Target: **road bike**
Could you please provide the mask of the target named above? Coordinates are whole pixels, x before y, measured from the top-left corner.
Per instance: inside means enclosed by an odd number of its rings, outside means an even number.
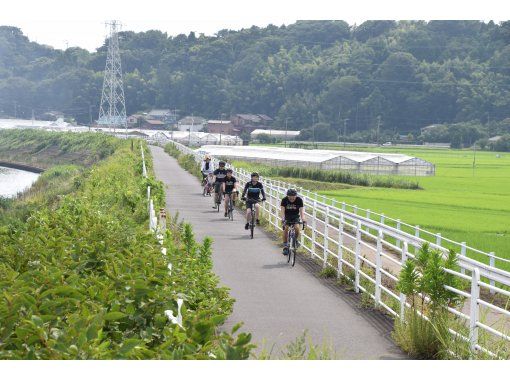
[[[212,194],[212,188],[213,188],[212,184],[209,183],[208,179],[208,175],[204,175],[204,173],[202,173],[203,177],[201,184],[202,189],[202,193],[204,197],[207,196],[211,196]]]
[[[299,243],[297,237],[295,226],[297,224],[303,225],[303,229],[302,233],[304,233],[305,223],[299,221],[294,222],[284,222],[289,227],[287,231],[287,237],[288,249],[287,262],[293,267],[295,264],[296,256],[296,252],[299,247]]]
[[[221,184],[219,187],[219,191],[217,192],[215,192],[215,207],[217,212],[219,212],[221,203],[222,195],[223,195],[221,189]]]
[[[230,220],[233,221],[234,211],[234,207],[233,194],[238,192],[236,191],[232,192],[225,193],[225,195],[229,195],[229,201],[227,207],[227,215]]]
[[[249,223],[250,237],[252,240],[254,236],[254,230],[256,222],[256,213],[254,205],[261,202],[260,198],[256,200],[249,199],[245,202],[247,202],[247,207],[250,207],[251,211],[251,218]]]

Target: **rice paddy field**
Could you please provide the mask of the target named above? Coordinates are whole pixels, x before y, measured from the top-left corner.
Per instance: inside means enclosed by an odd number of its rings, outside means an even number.
[[[486,152],[477,151],[473,170],[473,151],[465,150],[405,148],[382,148],[369,150],[402,153],[416,156],[436,164],[436,177],[413,177],[423,189],[418,190],[366,187],[352,187],[343,189],[319,191],[321,194],[394,218],[410,224],[416,225],[435,233],[439,232],[444,237],[458,241],[466,241],[467,245],[487,252],[495,252],[496,256],[510,259],[510,153]],[[509,265],[499,266],[510,271]]]
[[[396,219],[413,226],[417,225],[432,233],[441,233],[442,237],[459,242],[466,242],[467,246],[489,253],[494,252],[497,257],[510,260],[510,153],[497,152],[413,147],[345,147],[337,145],[321,145],[320,149],[333,149],[395,153],[400,153],[418,157],[431,162],[436,165],[436,175],[432,177],[400,177],[396,179],[417,182],[421,189],[347,185],[282,177],[279,179],[296,184],[342,202]],[[264,172],[264,167],[253,163],[234,163],[236,165]],[[480,261],[488,263],[488,259],[485,255],[473,254],[468,250],[468,255]],[[496,267],[510,271],[510,263],[496,261]],[[460,251],[458,245],[448,244],[443,238],[442,245]],[[434,236],[419,235],[430,241],[436,241]],[[414,233],[414,229],[403,227],[406,232]],[[386,218],[386,224],[396,226]],[[365,216],[364,210],[357,213]]]

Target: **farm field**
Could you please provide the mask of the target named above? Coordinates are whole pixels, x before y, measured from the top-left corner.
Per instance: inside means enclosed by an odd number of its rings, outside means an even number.
[[[413,147],[387,147],[375,148],[330,146],[320,145],[320,149],[330,149],[400,153],[418,157],[436,164],[436,175],[432,177],[402,177],[410,180],[417,181],[423,190],[416,190],[354,186],[331,190],[326,186],[318,186],[318,193],[343,202],[376,212],[412,225],[418,225],[422,228],[434,233],[441,233],[443,237],[460,242],[465,241],[468,246],[487,252],[495,252],[496,256],[510,259],[510,153],[481,151],[476,152],[475,168],[473,172],[473,150],[438,149]],[[505,265],[503,269],[510,270],[510,265]],[[481,255],[475,258],[481,261]]]
[[[432,232],[440,232],[444,237],[459,241],[466,241],[469,246],[488,252],[495,252],[497,256],[510,258],[510,154],[493,152],[476,152],[476,164],[473,172],[473,152],[468,150],[381,148],[375,151],[394,153],[404,153],[422,158],[436,164],[436,177],[414,177],[424,190],[412,190],[358,187],[331,191],[323,191],[319,193],[395,218],[399,218],[404,222],[417,225]]]

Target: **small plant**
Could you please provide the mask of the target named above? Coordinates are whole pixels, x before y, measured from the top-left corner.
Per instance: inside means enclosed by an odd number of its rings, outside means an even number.
[[[413,356],[422,359],[436,359],[444,357],[444,352],[448,350],[449,334],[449,317],[446,311],[447,306],[455,307],[461,300],[460,296],[453,292],[446,289],[445,285],[455,288],[459,286],[457,277],[445,272],[444,268],[453,270],[457,264],[457,258],[454,251],[450,250],[447,258],[443,259],[441,251],[437,250],[431,250],[426,242],[418,252],[415,259],[408,259],[401,270],[397,289],[404,294],[411,302],[411,308],[406,313],[404,321],[396,320],[394,336],[398,344]]]
[[[319,276],[325,278],[333,278],[337,277],[337,270],[332,267],[328,265],[320,271]]]

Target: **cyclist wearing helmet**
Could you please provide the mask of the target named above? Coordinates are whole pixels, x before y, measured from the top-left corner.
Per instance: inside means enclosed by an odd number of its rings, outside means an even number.
[[[242,195],[242,200],[246,200],[246,218],[247,222],[245,225],[245,229],[248,230],[251,217],[251,208],[255,206],[256,224],[258,225],[260,224],[259,217],[259,206],[258,201],[260,200],[260,196],[262,196],[262,201],[266,201],[263,185],[259,181],[259,173],[251,173],[251,181],[246,183]]]
[[[226,170],[226,175],[225,180],[222,184],[222,191],[225,197],[225,205],[224,203],[225,211],[224,216],[227,217],[229,199],[231,196],[234,203],[236,200],[236,195],[238,192],[238,183],[235,177],[231,174],[234,172],[230,168]]]
[[[303,229],[306,224],[304,212],[304,203],[302,198],[297,196],[297,191],[294,189],[289,189],[287,192],[287,196],[282,199],[281,204],[281,213],[283,228],[284,228],[283,239],[284,246],[283,250],[283,254],[287,256],[289,250],[287,239],[288,232],[288,228],[289,224],[295,224],[296,236],[298,240],[300,232],[299,227],[299,221],[303,222]]]
[[[215,197],[213,197],[214,203],[212,208],[216,208],[216,200],[218,200],[218,204],[221,200],[222,190],[222,185],[225,180],[226,175],[227,171],[226,172],[225,165],[226,165],[224,161],[220,161],[218,165],[219,165],[219,168],[214,171],[213,173],[215,177],[215,185],[214,183],[215,191]]]

